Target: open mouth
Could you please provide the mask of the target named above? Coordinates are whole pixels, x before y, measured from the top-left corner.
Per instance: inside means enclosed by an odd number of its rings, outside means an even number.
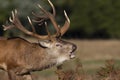
[[[73,50],[71,53],[70,51],[70,59],[71,59],[75,58],[75,54]]]
[[[71,56],[70,54],[70,59],[76,58],[75,57],[75,55],[73,53]]]
[[[73,46],[73,48],[71,52],[70,53],[70,59],[75,58],[75,53],[74,53],[77,47],[75,46]]]

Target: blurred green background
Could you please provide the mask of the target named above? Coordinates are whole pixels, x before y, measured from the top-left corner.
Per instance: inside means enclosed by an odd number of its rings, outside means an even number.
[[[69,38],[74,38],[91,39],[95,39],[99,38],[106,39],[119,39],[120,37],[120,0],[51,0],[55,6],[56,8],[57,15],[56,18],[57,22],[61,25],[63,25],[65,20],[63,12],[64,10],[65,9],[68,14],[69,18],[70,16],[71,24],[70,28],[68,31],[64,36],[64,37]],[[24,34],[18,30],[16,29],[3,32],[2,27],[2,25],[8,23],[7,21],[10,15],[12,10],[17,9],[19,13],[20,20],[22,21],[24,26],[28,27],[28,22],[27,24],[26,16],[32,16],[31,12],[33,11],[36,12],[40,10],[35,5],[38,4],[38,3],[48,10],[52,9],[51,8],[48,3],[47,0],[23,0],[25,1],[17,0],[0,0],[0,36],[17,36],[15,35],[22,34],[20,35]],[[17,32],[19,31],[19,33]],[[43,32],[44,34],[44,31]]]

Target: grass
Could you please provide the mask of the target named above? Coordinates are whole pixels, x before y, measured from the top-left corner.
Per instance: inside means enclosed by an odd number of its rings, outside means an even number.
[[[93,78],[96,74],[101,68],[102,67],[106,67],[105,65],[106,60],[110,60],[113,59],[114,61],[115,66],[116,68],[120,67],[120,41],[118,40],[71,40],[73,39],[69,40],[69,41],[74,43],[76,44],[78,48],[76,52],[76,56],[79,60],[80,58],[81,65],[82,63],[82,68],[84,71],[85,76],[86,76],[88,77],[82,80],[99,80],[97,78],[93,79]],[[54,66],[53,68],[45,70],[46,71],[36,72],[32,73],[34,78],[34,80],[57,80],[57,75],[55,73],[56,68]],[[73,70],[72,71],[74,72],[76,65],[76,59],[74,59],[69,61],[68,61],[63,64],[63,69],[61,69],[65,72]],[[2,75],[2,72],[0,72],[0,75]],[[95,75],[92,77],[90,76]],[[33,41],[35,40],[30,40]],[[104,80],[106,79],[101,79]],[[79,79],[81,80],[83,79]]]

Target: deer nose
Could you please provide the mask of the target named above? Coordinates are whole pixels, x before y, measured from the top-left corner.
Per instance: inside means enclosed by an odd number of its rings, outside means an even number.
[[[73,52],[77,49],[77,46],[75,45],[72,46]]]

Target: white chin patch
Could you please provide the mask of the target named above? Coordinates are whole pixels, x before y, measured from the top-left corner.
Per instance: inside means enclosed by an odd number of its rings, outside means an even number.
[[[70,55],[71,60],[73,58],[75,58],[75,55]]]
[[[64,61],[68,60],[68,58],[63,56],[61,58],[60,56],[57,60],[57,65],[59,65],[63,63]]]

